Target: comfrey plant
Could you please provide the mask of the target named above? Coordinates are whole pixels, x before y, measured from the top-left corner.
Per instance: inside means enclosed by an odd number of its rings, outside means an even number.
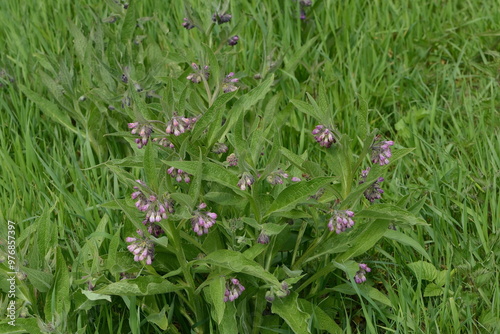
[[[403,227],[424,223],[403,208],[392,204],[380,186],[394,163],[412,150],[401,148],[393,151],[396,144],[368,131],[366,115],[360,111],[359,132],[347,134],[342,123],[335,120],[324,87],[318,89],[318,101],[286,100],[283,94],[275,94],[276,77],[271,74],[242,83],[245,78],[223,67],[227,55],[222,54],[234,20],[226,8],[221,8],[206,16],[204,23],[190,17],[183,20],[181,33],[191,34],[195,28],[206,34],[220,33],[219,43],[196,46],[201,61],[180,63],[186,71],[171,79],[162,79],[162,87],[156,88],[160,103],[136,92],[132,71],[128,78],[130,105],[124,108],[130,117],[130,142],[136,155],[107,163],[123,181],[133,185],[130,199],[116,200],[113,207],[121,209],[127,218],[121,242],[117,233],[112,242],[108,259],[122,259],[123,263],[108,266],[117,281],[98,287],[95,293],[134,296],[147,303],[144,318],[160,328],[199,333],[259,333],[262,328],[274,328],[279,331],[302,333],[318,332],[326,327],[333,332],[342,330],[325,306],[334,302],[339,291],[375,301],[385,301],[383,293],[376,290],[372,277],[378,275],[376,262],[371,257],[370,249],[382,238],[398,239],[402,232],[389,229],[390,224]],[[299,135],[289,123],[289,113],[305,114]],[[302,10],[311,2],[300,1]],[[136,278],[120,280],[123,276]],[[301,145],[295,138],[300,136]]]

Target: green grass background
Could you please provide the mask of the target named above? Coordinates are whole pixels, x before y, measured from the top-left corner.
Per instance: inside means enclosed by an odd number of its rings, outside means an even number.
[[[357,127],[356,110],[367,107],[370,126],[379,128],[384,136],[394,140],[397,147],[415,147],[415,151],[398,165],[384,183],[387,198],[412,206],[426,219],[430,226],[404,231],[428,250],[435,268],[454,270],[446,276],[442,295],[423,297],[428,281],[420,279],[405,265],[425,258],[400,244],[385,241],[375,248],[372,256],[381,258],[376,272],[379,288],[388,295],[394,307],[391,311],[378,309],[376,305],[365,304],[354,314],[339,313],[346,332],[369,331],[407,333],[494,333],[500,331],[500,200],[499,196],[500,156],[499,72],[500,68],[500,2],[469,0],[314,1],[304,22],[298,19],[298,4],[293,1],[235,1],[230,1],[233,32],[241,37],[240,43],[227,54],[224,72],[236,71],[250,88],[257,84],[254,74],[274,71],[278,79],[273,91],[280,95],[278,107],[284,110],[290,99],[306,100],[306,92],[316,96],[320,82],[325,84],[336,125],[345,133],[355,135]],[[117,81],[127,63],[135,63],[134,74],[146,86],[155,87],[153,76],[181,76],[189,63],[197,60],[201,33],[196,30],[186,31],[180,25],[186,14],[182,1],[146,1],[131,3],[138,17],[151,17],[133,32],[121,29],[125,12],[111,1],[28,1],[6,0],[0,1],[0,68],[5,70],[0,91],[0,240],[5,239],[8,219],[18,224],[18,261],[37,265],[41,272],[52,273],[60,285],[64,278],[73,290],[85,281],[74,272],[91,272],[86,256],[106,254],[106,235],[113,235],[124,220],[121,215],[98,206],[110,200],[127,196],[130,191],[109,169],[93,167],[112,158],[123,158],[133,151],[129,142],[108,133],[126,130],[127,117],[117,109],[109,111],[108,104],[119,106],[122,96]],[[78,299],[67,305],[70,315],[56,324],[73,323],[83,332],[128,332],[129,313],[123,303],[101,305],[99,310],[78,308]],[[312,140],[300,114],[288,106],[287,124],[282,127],[282,139],[301,153]],[[42,315],[48,294],[32,295],[27,287],[23,292],[33,304],[24,307],[25,314]],[[212,12],[218,2],[196,0],[189,2],[199,13]],[[139,45],[121,42],[139,35],[146,37]],[[349,296],[338,299],[338,309],[353,302]],[[70,272],[56,271],[56,263],[67,263]],[[103,19],[116,14],[116,23],[103,23]],[[89,318],[93,326],[84,329]],[[78,101],[84,94],[88,100]]]

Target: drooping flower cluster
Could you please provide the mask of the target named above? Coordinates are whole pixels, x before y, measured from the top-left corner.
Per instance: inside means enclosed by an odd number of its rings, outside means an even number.
[[[239,38],[239,37],[240,36],[236,35],[228,39],[228,45],[232,46],[236,46],[234,45],[238,44]]]
[[[287,297],[290,293],[290,288],[287,282],[283,281],[280,288],[276,289],[275,287],[270,287],[272,288],[268,291],[267,291],[265,295],[265,299],[269,302],[273,302],[275,298],[275,297],[282,298]]]
[[[312,5],[312,1],[310,0],[301,0],[299,1],[300,5],[300,18],[301,20],[305,20],[307,18],[306,15],[306,7],[310,7]]]
[[[228,146],[226,144],[222,143],[215,143],[212,149],[212,152],[219,154],[226,153],[228,149]]]
[[[222,87],[224,93],[228,93],[236,91],[239,88],[233,83],[236,83],[240,80],[237,78],[233,78],[234,74],[233,72],[230,72],[224,79]]]
[[[164,147],[168,147],[172,149],[175,148],[174,144],[169,140],[166,138],[153,138],[152,141],[155,142]]]
[[[360,263],[359,266],[360,270],[358,271],[357,272],[354,278],[356,283],[359,284],[360,284],[366,281],[366,279],[365,275],[367,272],[371,272],[371,268],[369,268],[366,264]]]
[[[145,146],[148,142],[152,132],[153,132],[153,128],[148,124],[142,124],[138,122],[133,122],[135,123],[128,123],[128,128],[131,129],[131,134],[137,134],[140,138],[135,138],[135,144],[136,142],[138,148],[140,149]]]
[[[151,195],[147,196],[138,186],[133,186],[136,191],[131,194],[132,199],[137,200],[135,205],[141,212],[146,212],[146,216],[144,222],[148,222],[152,223],[159,222],[163,219],[167,219],[169,214],[174,213],[174,205],[173,201],[168,198],[164,196],[164,199],[159,200],[156,195]],[[138,183],[145,187],[146,185],[141,180],[137,180]]]
[[[354,212],[353,212],[349,210],[336,210],[333,215],[330,219],[327,225],[330,231],[334,231],[334,229],[337,234],[339,234],[343,232],[348,228],[349,228],[353,227],[355,223],[352,218],[354,216]]]
[[[193,29],[195,27],[190,21],[188,18],[184,18],[183,20],[184,22],[182,24],[183,27],[188,30]]]
[[[173,168],[175,167],[170,167],[167,171],[167,172],[171,177],[176,179],[177,182],[180,182],[185,181],[183,182],[188,183],[191,181],[191,177],[189,173],[182,171],[184,170]]]
[[[241,190],[246,190],[246,188],[251,186],[254,182],[255,180],[253,176],[247,172],[246,172],[242,174],[242,176],[237,185]]]
[[[200,211],[206,208],[206,203],[201,203],[198,208],[194,213],[194,215],[191,219],[192,227],[194,232],[200,236],[204,234],[208,234],[209,228],[213,226],[216,222],[217,214],[212,212],[204,211]]]
[[[131,244],[126,247],[130,252],[134,254],[134,261],[141,261],[145,260],[147,265],[151,265],[154,258],[154,249],[155,245],[149,238],[145,237],[143,232],[141,230],[137,230],[138,237],[127,237],[125,241]]]
[[[231,21],[232,17],[232,15],[225,13],[224,14],[214,13],[212,17],[212,21],[215,23],[220,24],[226,23]]]
[[[315,140],[322,146],[328,148],[333,144],[336,143],[336,139],[332,130],[327,127],[323,125],[317,125],[313,131],[312,130],[312,134],[315,136]]]
[[[257,238],[257,243],[264,244],[268,244],[270,240],[270,237],[266,233],[262,231],[259,235],[258,240]]]
[[[177,116],[174,112],[174,115],[171,120],[167,122],[166,133],[169,134],[173,134],[176,136],[178,136],[192,129],[197,120],[197,117],[189,118],[181,116]]]
[[[381,198],[381,194],[383,194],[384,190],[380,188],[380,183],[384,181],[384,177],[379,177],[376,181],[371,184],[364,192],[364,197],[372,203],[376,200]],[[359,184],[365,183],[367,177],[370,170],[369,166],[367,169],[362,171],[361,174],[361,179],[359,182]]]
[[[233,153],[226,158],[226,163],[227,161],[228,165],[234,167],[238,165],[238,160],[237,156]]]
[[[387,164],[389,163],[389,159],[392,155],[391,149],[390,147],[394,145],[394,141],[378,141],[371,146],[372,151],[371,158],[372,163],[377,163],[382,166]]]
[[[203,79],[208,80],[210,76],[209,67],[210,66],[205,66],[202,68],[198,65],[196,63],[192,63],[191,66],[195,72],[187,76],[186,79],[191,81],[194,83],[200,83]]]
[[[224,294],[224,302],[233,301],[239,297],[245,289],[245,287],[240,283],[238,279],[234,278],[232,278],[227,281],[226,282],[226,286]]]
[[[277,169],[279,170],[273,172],[269,175],[267,176],[266,180],[273,185],[279,184],[283,184],[284,180],[282,180],[288,178],[289,175],[282,170],[281,169]]]

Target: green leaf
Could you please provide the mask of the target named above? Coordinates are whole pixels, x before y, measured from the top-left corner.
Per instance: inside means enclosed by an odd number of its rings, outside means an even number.
[[[136,4],[134,0],[128,0],[129,6],[126,12],[126,14],[121,27],[121,34],[120,38],[122,43],[127,44],[132,41],[134,32],[137,24],[136,19]]]
[[[66,314],[70,308],[70,303],[71,301],[69,295],[70,284],[68,268],[66,263],[62,254],[61,248],[57,248],[56,253],[56,272],[54,284],[48,294],[52,298],[47,298],[45,306],[45,313],[47,318],[50,319],[57,315],[61,316]]]
[[[216,333],[226,334],[230,334],[239,333],[236,319],[236,315],[237,311],[236,310],[235,303],[233,302],[228,302],[226,306],[226,309],[221,324],[220,322],[219,331]]]
[[[321,177],[306,181],[302,181],[291,185],[286,188],[281,192],[268,210],[265,216],[269,216],[271,214],[277,212],[285,211],[289,209],[294,207],[298,203],[306,199],[313,194],[320,188],[333,181],[335,179],[331,177]]]
[[[225,305],[224,299],[225,285],[225,281],[224,277],[220,276],[212,280],[212,281],[204,290],[206,294],[207,299],[212,306],[211,310],[212,318],[219,324],[221,323],[224,317]]]
[[[408,266],[415,274],[419,280],[422,280],[433,281],[437,278],[438,274],[438,271],[433,264],[423,261],[419,261],[408,264]]]
[[[375,220],[375,221],[363,224],[358,224],[360,225],[356,230],[356,227],[352,236],[350,236],[349,244],[351,245],[347,251],[339,255],[335,260],[338,262],[343,262],[349,259],[362,254],[371,248],[382,238],[388,227],[388,222],[381,220]]]
[[[279,315],[283,319],[285,320],[294,333],[311,333],[308,326],[310,315],[301,310],[299,306],[298,299],[298,295],[296,292],[292,292],[290,295],[284,298],[277,298],[273,301],[272,306],[272,312]]]
[[[143,276],[135,279],[122,280],[108,285],[94,292],[99,294],[106,295],[135,296],[143,296],[168,293],[184,289],[162,278],[154,276]]]
[[[158,171],[156,167],[156,162],[158,158],[157,150],[155,146],[150,144],[151,145],[146,145],[144,156],[144,171],[146,175],[147,184],[154,186],[158,184]]]
[[[221,127],[221,124],[213,124],[214,119],[216,119],[216,115],[224,110],[224,105],[237,94],[237,90],[236,92],[226,93],[218,96],[214,103],[196,122],[191,136],[193,140],[199,139],[205,130],[209,127],[215,126]]]
[[[202,259],[193,261],[193,264],[204,263],[213,265],[232,270],[234,272],[241,272],[262,279],[267,282],[278,287],[281,286],[277,278],[264,269],[261,265],[249,259],[244,255],[242,253],[230,250],[219,250],[211,253]]]
[[[262,231],[266,234],[270,236],[279,234],[280,233],[285,229],[287,225],[283,224],[266,223],[262,225]]]
[[[217,164],[208,162],[203,162],[203,167],[202,178],[207,181],[215,182],[230,188],[234,190],[238,193],[244,193],[237,186],[238,181],[239,181],[238,177],[228,170],[221,166]],[[198,169],[198,165],[202,162],[196,161],[164,161],[164,163],[175,168],[180,169],[192,175],[196,173]]]
[[[339,292],[345,294],[349,295],[353,295],[357,294],[357,289],[362,296],[368,299],[372,299],[390,307],[394,307],[393,306],[388,297],[384,294],[378,290],[366,284],[362,284],[356,285],[356,290],[352,284],[347,284],[342,284],[335,287],[331,290]]]
[[[384,233],[384,237],[394,240],[402,244],[409,246],[413,248],[418,252],[425,257],[430,261],[431,261],[431,257],[429,255],[425,250],[416,240],[401,232],[390,229],[389,229]]]
[[[440,296],[444,293],[443,288],[438,285],[434,283],[429,283],[425,288],[423,293],[424,297],[433,297]]]
[[[22,84],[18,84],[19,87],[24,94],[40,108],[42,112],[56,122],[64,126],[73,133],[78,134],[84,136],[84,134],[79,132],[71,123],[71,118],[62,110],[58,106],[52,102],[46,99],[37,93],[29,89]]]
[[[35,288],[39,291],[43,293],[48,292],[53,283],[54,278],[52,274],[45,272],[25,267],[21,268],[27,275],[28,279],[33,286]]]
[[[111,302],[112,301],[110,296],[108,295],[104,295],[93,292],[94,291],[81,290],[82,294],[86,296],[89,300],[93,301],[100,300],[106,300],[109,302]]]
[[[306,53],[310,53],[315,45],[316,40],[319,36],[315,36],[315,37],[308,39],[307,43],[302,46],[297,50],[292,50],[293,53],[291,58],[285,60],[286,65],[284,71],[288,73],[293,73],[301,60],[302,60]]]
[[[313,324],[315,324],[315,328],[319,330],[325,331],[327,333],[335,334],[339,334],[343,333],[343,332],[339,325],[324,311],[318,306],[313,304],[305,299],[298,299],[299,304],[302,310],[303,310],[308,314],[312,315],[313,320]]]
[[[320,117],[317,112],[315,108],[310,104],[306,102],[299,100],[295,100],[293,99],[289,101],[301,112],[312,117],[313,118],[317,121],[319,121]]]
[[[404,224],[412,225],[428,225],[424,219],[417,217],[409,212],[403,209],[393,205],[389,204],[375,204],[355,214],[357,219],[362,218],[378,219],[381,220],[397,221]]]

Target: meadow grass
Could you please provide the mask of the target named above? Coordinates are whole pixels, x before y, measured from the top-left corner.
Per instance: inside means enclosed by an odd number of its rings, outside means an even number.
[[[234,31],[242,40],[228,54],[221,70],[225,73],[234,71],[250,89],[260,81],[253,76],[274,72],[275,115],[280,121],[281,141],[301,155],[311,142],[312,120],[295,110],[290,99],[308,101],[307,92],[317,99],[322,84],[337,127],[354,138],[360,129],[358,111],[365,107],[370,125],[395,142],[397,147],[415,147],[413,153],[400,161],[385,182],[386,196],[422,216],[429,226],[403,229],[404,233],[424,247],[431,259],[387,238],[371,251],[378,288],[388,296],[393,307],[388,308],[334,292],[322,302],[346,333],[368,332],[405,333],[495,333],[500,331],[500,185],[500,116],[499,108],[500,25],[500,1],[315,1],[307,10],[307,20],[300,21],[298,1],[229,1]],[[124,158],[134,150],[127,140],[107,134],[126,131],[127,116],[119,110],[122,92],[116,82],[127,64],[134,63],[134,76],[153,89],[158,78],[185,77],[187,65],[200,58],[202,31],[182,29],[181,23],[190,7],[180,2],[130,2],[139,17],[147,17],[135,31],[122,30],[123,10],[112,1],[5,1],[0,2],[0,68],[3,72],[0,91],[1,130],[0,239],[4,242],[8,220],[17,222],[17,250],[21,267],[29,264],[35,279],[19,282],[19,290],[30,303],[23,304],[21,315],[41,318],[47,330],[80,332],[159,333],[159,329],[138,315],[132,298],[113,298],[113,303],[102,302],[99,306],[87,307],[82,292],[86,276],[101,270],[100,257],[106,257],[111,238],[123,225],[124,215],[100,206],[108,201],[129,196],[131,186],[121,184],[117,175],[98,165],[115,158]],[[417,277],[407,264],[425,260],[446,273],[439,284]],[[66,286],[62,309],[68,318],[48,319],[58,308],[53,285]],[[198,13],[212,13],[218,2],[187,1]],[[145,39],[136,45],[122,40],[144,34]],[[118,16],[117,23],[102,23],[113,14]],[[176,97],[160,103],[182,104]],[[0,327],[6,334],[10,328],[4,322]],[[26,321],[25,326],[35,328],[36,322]],[[1,297],[2,311],[8,299]]]

